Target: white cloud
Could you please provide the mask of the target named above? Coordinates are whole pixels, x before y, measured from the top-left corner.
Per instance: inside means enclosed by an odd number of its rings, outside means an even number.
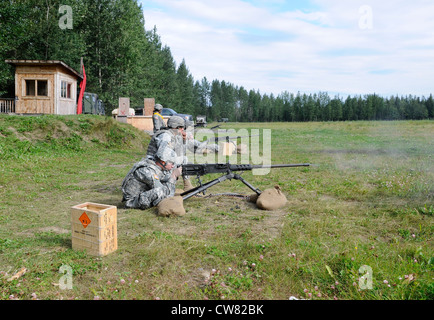
[[[169,46],[178,65],[184,57],[191,73],[197,81],[205,77],[210,81],[215,79],[227,81],[239,86],[277,95],[283,91],[296,92],[316,92],[323,91],[346,94],[363,94],[376,92],[383,95],[398,94],[428,95],[432,90],[434,63],[434,22],[432,18],[434,7],[433,1],[417,0],[410,2],[385,0],[369,5],[366,1],[320,0],[313,1],[316,6],[309,10],[296,10],[283,12],[267,9],[264,1],[260,7],[245,1],[234,0],[211,1],[207,0],[163,0],[154,2],[159,6],[152,8],[153,1],[143,2],[146,28],[151,29],[155,24],[164,44]],[[372,29],[359,28],[365,12],[360,8],[372,9]]]

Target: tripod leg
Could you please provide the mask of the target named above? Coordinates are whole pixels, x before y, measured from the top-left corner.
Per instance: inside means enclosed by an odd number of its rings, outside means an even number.
[[[242,182],[252,190],[259,196],[262,192],[260,189],[256,188],[248,182],[243,178],[240,175],[236,174],[235,176],[234,174],[234,179],[240,180]]]
[[[183,200],[185,200],[197,194],[198,193],[202,192],[211,187],[219,183],[229,179],[229,180],[233,178],[235,176],[232,174],[228,174],[224,176],[222,176],[203,185],[190,190],[181,194],[181,195],[183,198]]]

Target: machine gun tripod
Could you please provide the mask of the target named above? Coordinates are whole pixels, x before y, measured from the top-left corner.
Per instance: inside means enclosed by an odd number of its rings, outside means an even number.
[[[239,180],[252,190],[258,195],[260,195],[262,191],[252,185],[239,175],[233,172],[236,171],[249,171],[255,169],[275,168],[294,167],[307,167],[312,165],[308,163],[298,164],[288,164],[266,165],[259,165],[243,164],[239,165],[227,163],[220,163],[215,164],[186,164],[182,166],[182,172],[183,176],[191,176],[196,175],[198,178],[199,186],[182,193],[183,201],[201,192],[204,194],[207,189],[221,182],[234,179]],[[201,176],[214,173],[223,173],[223,175],[218,178],[203,184],[200,178]]]

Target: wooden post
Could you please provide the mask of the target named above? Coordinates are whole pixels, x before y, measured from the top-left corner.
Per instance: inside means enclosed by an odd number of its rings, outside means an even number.
[[[155,99],[153,98],[145,98],[144,101],[144,108],[143,115],[146,116],[152,116],[155,104]]]
[[[119,103],[117,119],[118,121],[126,123],[127,121],[127,116],[129,115],[130,103],[130,99],[128,98],[119,98]]]

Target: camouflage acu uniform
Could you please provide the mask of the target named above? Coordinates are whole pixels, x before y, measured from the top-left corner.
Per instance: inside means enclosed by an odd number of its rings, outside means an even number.
[[[163,118],[160,113],[163,109],[163,106],[160,104],[155,104],[154,108],[153,121],[153,132],[155,133],[162,129],[162,128],[166,127],[166,125]]]
[[[201,153],[207,150],[217,153],[219,148],[217,144],[212,145],[208,145],[207,142],[200,142],[194,138],[194,133],[192,129],[191,131],[192,125],[187,129],[185,141],[181,136],[181,142],[183,147],[182,151],[183,159],[183,164],[187,164],[189,163],[187,155],[187,151],[194,153]],[[190,176],[184,175],[182,177],[184,181],[184,190],[186,191],[194,187],[190,180]]]
[[[154,161],[143,159],[136,163],[130,171],[129,171],[122,184],[123,200],[125,203],[126,208],[147,209],[157,205],[165,198],[174,196],[175,192],[175,188],[176,180],[171,179],[171,171],[164,172],[156,165]]]
[[[154,133],[158,132],[162,128],[166,127],[166,125],[164,121],[162,116],[157,112],[156,111],[153,115],[153,131]]]
[[[189,126],[186,131],[186,140],[184,144],[184,154],[186,154],[187,150],[192,152],[193,153],[203,153],[204,151],[208,151],[216,153],[220,152],[219,151],[219,146],[216,144],[208,144],[207,141],[201,142],[197,141],[199,140],[194,139],[194,131],[193,127],[190,123]]]
[[[146,158],[155,162],[157,158],[166,161],[170,157],[174,163],[175,167],[182,165],[184,161],[183,145],[182,140],[182,136],[177,134],[172,130],[162,130],[155,133],[152,138],[148,146]]]
[[[186,147],[186,150],[189,150],[194,153],[202,153],[206,150],[211,152],[218,153],[220,147],[216,144],[208,144],[205,140],[204,142],[200,142],[192,137],[191,139],[187,138],[185,149]]]

